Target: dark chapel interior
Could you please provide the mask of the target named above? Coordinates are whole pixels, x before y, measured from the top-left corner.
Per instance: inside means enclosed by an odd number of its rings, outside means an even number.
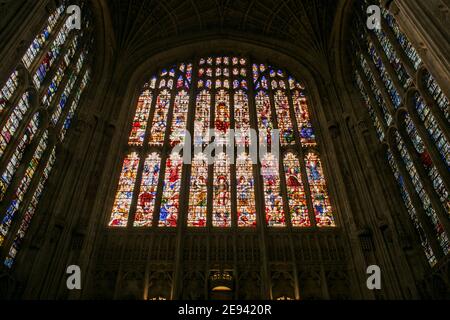
[[[0,0],[0,299],[107,300],[423,300],[450,299],[450,61],[449,0],[162,0]],[[232,144],[233,154],[216,151],[213,164],[208,162],[204,153],[188,152],[214,141],[224,146],[231,129],[243,132]],[[251,161],[251,131],[256,131],[269,146],[279,142],[279,160],[267,153],[256,163]],[[67,267],[76,265],[81,273],[81,288],[71,291],[67,285]],[[378,266],[381,273],[381,289],[368,288],[368,266]],[[273,139],[273,131],[279,130],[279,139]],[[219,133],[213,139],[208,129]],[[182,145],[182,153],[171,152]]]

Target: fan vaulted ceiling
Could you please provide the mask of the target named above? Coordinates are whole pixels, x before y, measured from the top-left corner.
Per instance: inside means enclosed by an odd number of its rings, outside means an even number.
[[[190,0],[107,0],[113,25],[116,41],[119,48],[133,51],[143,46],[181,36],[194,36],[207,33],[225,33],[230,32],[251,35],[265,36],[277,40],[283,40],[307,50],[322,51],[326,50],[339,0]]]

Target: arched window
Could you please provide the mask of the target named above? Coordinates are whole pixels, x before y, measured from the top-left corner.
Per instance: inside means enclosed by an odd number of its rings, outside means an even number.
[[[67,1],[60,1],[60,5],[51,13],[44,25],[40,26],[40,32],[32,38],[15,65],[11,66],[10,75],[0,86],[0,247],[6,247],[1,252],[8,252],[3,263],[10,269],[13,265],[22,242],[31,223],[47,180],[56,160],[56,148],[64,139],[91,77],[90,63],[88,58],[93,39],[90,26],[91,14],[89,7],[81,0],[79,5],[82,13],[81,30],[73,29],[68,22]]]
[[[381,30],[368,30],[365,25],[367,1],[361,1],[356,5],[359,12],[355,15],[354,26],[355,31],[352,48],[358,48],[355,58],[355,81],[374,124],[380,142],[387,146],[387,158],[400,188],[400,193],[421,241],[427,259],[431,266],[435,265],[439,257],[447,255],[450,251],[449,239],[450,227],[448,220],[450,213],[450,149],[448,129],[450,109],[447,97],[423,64],[420,56],[408,38],[401,30],[395,19],[386,8],[382,8]]]
[[[305,86],[283,70],[269,65],[252,63],[245,57],[213,56],[163,68],[145,84],[138,100],[128,139],[128,149],[125,153],[109,225],[113,227],[176,227],[183,224],[190,228],[238,228],[250,230],[262,222],[270,227],[335,227],[335,220],[325,179],[325,175],[318,151]],[[280,147],[283,156],[275,154],[276,142]],[[273,141],[275,130],[279,130],[279,141]],[[211,153],[210,146],[216,146]]]

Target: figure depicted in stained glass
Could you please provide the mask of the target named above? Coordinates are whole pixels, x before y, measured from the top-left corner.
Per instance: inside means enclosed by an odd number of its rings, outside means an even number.
[[[265,211],[266,221],[268,226],[279,227],[285,226],[285,215],[283,207],[283,201],[281,196],[279,172],[279,165],[277,160],[273,154],[267,154],[262,161],[261,166],[261,174],[263,178],[264,189],[265,207]]]
[[[218,227],[231,227],[231,206],[230,183],[230,166],[228,157],[225,153],[221,153],[216,156],[214,167],[214,186],[213,209],[213,226]]]
[[[131,132],[129,138],[129,145],[137,145],[142,146],[145,136],[152,100],[152,96],[149,90],[145,90],[139,98],[134,120],[133,120]]]
[[[250,157],[245,153],[238,155],[236,165],[236,179],[237,185],[236,189],[237,195],[237,203],[238,227],[252,227],[256,226],[256,211],[254,187],[253,166]]]
[[[206,215],[207,205],[207,196],[208,174],[208,170],[207,159],[204,154],[196,154],[193,160],[192,164],[189,195],[190,195],[189,203],[188,220],[188,226],[195,227],[205,227],[207,219]]]
[[[134,226],[151,226],[153,221],[154,206],[155,204],[157,191],[158,181],[160,170],[160,156],[156,153],[151,153],[145,160],[142,175],[140,191],[138,197],[138,201],[136,209],[134,222]]]
[[[179,213],[180,197],[181,178],[182,168],[183,164],[182,159],[179,154],[173,154],[166,160],[166,171],[164,180],[163,185],[163,193],[160,211],[159,226],[176,227]]]
[[[321,162],[319,158],[316,154],[312,153],[308,153],[305,160],[308,177],[313,205],[316,221],[316,225],[320,227],[329,226],[334,226],[335,224],[327,189],[326,182],[323,173]]]
[[[286,177],[287,196],[289,205],[291,224],[295,227],[310,227],[310,222],[308,214],[307,201],[302,178],[300,163],[297,157],[292,153],[288,153],[284,158],[284,169]]]
[[[275,99],[275,105],[277,113],[278,126],[280,130],[280,137],[282,145],[289,145],[295,141],[293,128],[290,113],[290,109],[288,99],[284,92],[278,89],[275,94],[274,101]]]
[[[167,118],[169,110],[171,96],[168,90],[163,90],[157,98],[151,131],[150,140],[150,145],[160,146],[163,145],[167,123]]]
[[[119,226],[123,227],[126,226],[128,219],[128,215],[130,210],[133,193],[139,160],[137,153],[132,153],[125,158],[123,164],[122,171],[119,180],[119,184],[114,203],[111,218],[108,226]]]

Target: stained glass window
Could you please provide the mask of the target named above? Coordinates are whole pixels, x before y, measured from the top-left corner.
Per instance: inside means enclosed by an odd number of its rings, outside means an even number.
[[[3,112],[6,107],[7,102],[9,101],[15,92],[19,84],[18,73],[17,71],[14,71],[10,76],[5,84],[0,91],[0,115],[3,115]]]
[[[82,97],[82,93],[90,81],[90,66],[87,59],[93,39],[92,32],[88,27],[92,14],[83,0],[79,4],[82,11],[82,30],[71,30],[66,23],[68,17],[65,12],[67,1],[61,1],[61,5],[56,8],[41,26],[30,26],[30,30],[37,28],[39,32],[28,47],[24,48],[22,59],[18,59],[11,68],[12,72],[6,82],[0,84],[0,167],[1,172],[0,187],[0,199],[5,203],[4,212],[0,212],[1,226],[0,246],[6,246],[1,252],[7,252],[4,263],[8,268],[12,267],[19,250],[21,241],[25,236],[31,221],[31,217],[35,214],[44,186],[56,159],[56,143],[62,143]],[[49,121],[43,121],[43,108],[48,113]],[[26,87],[25,79],[30,79],[29,87]]]
[[[30,107],[30,94],[27,92],[23,94],[23,95],[6,122],[1,131],[0,140],[0,158],[2,157],[13,136],[14,136],[20,125],[24,117],[27,113]]]
[[[439,220],[436,212],[450,212],[449,193],[442,177],[450,166],[450,144],[443,131],[450,114],[448,100],[436,81],[423,64],[419,53],[403,32],[392,14],[382,4],[382,30],[369,30],[365,27],[366,11],[369,1],[360,1],[354,21],[354,36],[353,47],[357,48],[355,58],[355,65],[359,65],[355,74],[355,81],[368,108],[381,142],[388,144],[388,160],[398,183],[405,207],[418,234],[427,259],[431,265],[435,265],[437,252],[433,253],[429,244],[430,239],[439,243],[445,255],[449,252],[448,232]],[[434,234],[427,229],[422,228],[416,216],[417,211],[424,211],[434,228]],[[406,134],[403,138],[396,130],[392,141],[388,141],[386,131],[404,127]],[[407,102],[406,110],[413,113],[398,117],[395,109],[400,107]],[[430,144],[434,144],[433,149],[440,152],[430,152]],[[403,176],[400,173],[403,166],[407,174]],[[397,148],[399,155],[399,159],[393,156]],[[407,190],[406,185],[412,185],[413,190]],[[441,201],[437,201],[430,201],[437,198]],[[425,187],[432,184],[432,188]],[[418,200],[413,203],[412,198]],[[430,107],[429,103],[436,104]],[[419,203],[421,207],[415,207]],[[364,58],[368,55],[369,59]]]
[[[335,225],[312,124],[305,86],[284,71],[265,64],[249,63],[247,58],[236,56],[213,56],[198,59],[197,63],[182,63],[162,69],[145,84],[136,106],[111,216],[110,226],[177,227],[183,224],[192,228],[237,228],[251,230],[257,225],[259,215],[269,227],[286,227],[291,220],[293,227],[322,227]],[[254,145],[260,142],[274,150],[273,135],[276,123],[281,132],[279,143],[283,146],[296,147],[316,152],[312,163],[291,153],[280,159],[276,153],[266,154]],[[306,185],[312,188],[313,198],[307,196],[305,188],[307,162],[313,179]],[[316,208],[317,224],[310,220],[309,208]],[[193,136],[192,146],[185,146],[187,133]],[[262,141],[253,141],[257,136],[252,133],[252,129],[262,137]],[[216,147],[213,152],[209,149],[213,140]],[[234,141],[230,139],[232,130],[235,134]],[[145,159],[140,158],[137,154],[146,154]],[[255,178],[257,173],[262,174],[262,179]],[[148,134],[149,146],[144,145]],[[164,145],[166,137],[170,142]],[[299,131],[295,132],[297,122]]]
[[[12,220],[19,208],[29,187],[38,165],[43,154],[47,146],[48,133],[46,131],[37,148],[21,181],[19,187],[18,187],[14,196],[7,209],[6,214],[3,219],[0,226],[0,247],[3,243],[3,241],[10,228]]]
[[[413,97],[413,103],[417,111],[419,116],[428,132],[430,136],[434,141],[436,145],[448,167],[450,167],[450,145],[444,135],[433,114],[431,113],[429,108],[418,93],[415,93]]]
[[[426,71],[423,78],[426,88],[431,96],[436,102],[439,107],[442,111],[447,121],[450,123],[450,106],[448,98],[444,94],[432,75],[427,71]]]
[[[151,130],[150,140],[150,144],[159,146],[163,145],[166,128],[171,96],[168,90],[163,90],[157,97],[154,116],[153,118],[153,122]]]
[[[37,112],[33,117],[21,139],[9,161],[5,171],[2,175],[0,182],[0,200],[2,200],[7,188],[12,180],[13,176],[19,165],[24,153],[25,149],[30,143],[33,139],[37,131],[37,128],[39,124],[40,118],[39,114]]]
[[[436,265],[437,260],[430,245],[422,226],[418,220],[416,210],[413,205],[409,194],[405,187],[404,183],[404,179],[401,175],[396,164],[392,154],[389,150],[387,154],[388,161],[393,171],[401,192],[402,198],[407,208],[414,225],[417,230],[421,240],[421,244],[423,248],[426,255],[427,259],[432,266]]]

